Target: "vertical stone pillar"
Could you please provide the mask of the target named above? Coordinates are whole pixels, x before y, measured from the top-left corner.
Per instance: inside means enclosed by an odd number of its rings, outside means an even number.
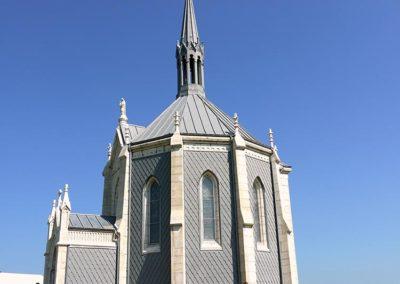
[[[66,273],[66,268],[67,254],[68,246],[66,245],[58,245],[57,248],[56,267],[55,284],[63,284],[65,283]]]
[[[277,218],[279,230],[279,235],[280,253],[282,272],[282,284],[298,284],[298,276],[296,258],[295,248],[293,227],[290,197],[288,179],[288,175],[291,171],[291,168],[286,166],[281,165],[279,158],[275,150],[274,153],[271,157],[272,173],[273,175],[276,205],[277,211]]]
[[[256,273],[255,246],[254,241],[254,231],[253,233],[254,220],[251,209],[250,197],[248,185],[247,168],[245,150],[245,141],[237,130],[234,140],[233,147],[234,151],[235,171],[236,200],[238,229],[239,256],[240,264],[240,271],[241,283],[254,284],[257,282]]]
[[[171,138],[171,211],[170,222],[171,244],[171,284],[177,284],[186,283],[185,260],[185,238],[184,215],[184,195],[183,172],[183,141],[178,129]]]
[[[192,83],[191,80],[190,61],[190,56],[186,61],[186,65],[187,81],[187,85],[191,84]]]
[[[62,206],[61,210],[60,223],[58,240],[57,247],[56,267],[55,269],[56,273],[55,278],[55,284],[64,284],[66,275],[67,256],[68,244],[67,246],[68,236],[68,227],[69,223],[70,209],[68,206]],[[64,197],[65,199],[65,192]],[[63,204],[64,205],[64,201]]]
[[[117,188],[119,198],[117,203],[116,210],[116,222],[118,233],[118,248],[117,253],[118,263],[117,274],[118,284],[124,284],[128,283],[128,240],[129,218],[129,207],[130,185],[131,156],[129,151],[128,146],[124,146],[121,151],[119,157],[118,161],[120,170],[119,176],[120,180],[119,188]]]

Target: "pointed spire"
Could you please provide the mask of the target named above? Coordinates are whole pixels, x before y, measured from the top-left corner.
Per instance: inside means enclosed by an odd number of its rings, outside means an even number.
[[[193,0],[186,0],[185,2],[185,6],[182,27],[181,36],[181,40],[180,42],[187,45],[191,43],[197,44],[200,43],[199,35],[197,25],[194,7],[193,2]]]
[[[177,45],[176,55],[178,72],[178,98],[183,96],[195,94],[196,95],[205,96],[204,88],[205,84],[204,79],[204,46],[200,41],[194,9],[193,0],[185,0],[185,4],[181,34],[181,38]]]
[[[65,209],[65,208],[69,210],[71,210],[71,205],[69,197],[69,185],[67,184],[65,184],[64,189],[64,195],[63,197],[61,209]]]

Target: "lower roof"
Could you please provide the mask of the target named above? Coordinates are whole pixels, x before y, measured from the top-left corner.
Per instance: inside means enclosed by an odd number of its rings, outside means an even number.
[[[82,214],[72,213],[70,214],[69,223],[69,229],[73,229],[94,230],[114,230],[115,228],[114,226],[116,218],[111,216],[104,216],[89,214]]]

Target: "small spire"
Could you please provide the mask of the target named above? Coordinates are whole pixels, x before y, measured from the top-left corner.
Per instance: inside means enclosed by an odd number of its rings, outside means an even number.
[[[178,111],[174,114],[174,121],[175,129],[175,133],[180,133],[180,115]]]
[[[119,106],[120,106],[120,115],[119,122],[127,122],[128,120],[128,118],[126,114],[126,102],[124,98],[121,98]]]
[[[67,184],[65,184],[64,189],[64,194],[62,202],[62,206],[61,209],[68,208],[66,209],[71,210],[71,204],[69,198],[69,185]]]
[[[234,121],[235,134],[239,133],[239,118],[237,113],[234,113],[233,119]]]
[[[193,1],[194,0],[186,0],[185,3],[184,13],[182,26],[181,37],[181,43],[188,45],[191,43],[197,44],[200,43],[199,35],[198,30]]]
[[[112,160],[111,159],[112,149],[112,145],[113,144],[109,143],[107,149],[107,151],[108,161]]]

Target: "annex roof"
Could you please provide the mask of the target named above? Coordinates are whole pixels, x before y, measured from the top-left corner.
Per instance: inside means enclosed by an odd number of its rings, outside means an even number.
[[[115,217],[109,216],[104,216],[89,214],[82,214],[72,213],[70,214],[69,225],[69,229],[73,229],[96,230],[114,230]]]

